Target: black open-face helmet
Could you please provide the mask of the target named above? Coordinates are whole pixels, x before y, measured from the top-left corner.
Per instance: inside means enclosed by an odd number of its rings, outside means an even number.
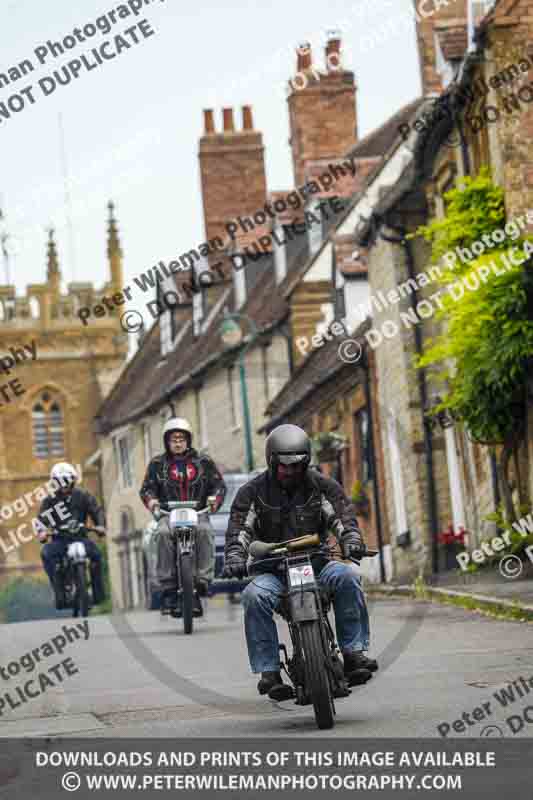
[[[289,464],[302,463],[305,471],[311,460],[311,444],[309,438],[303,429],[295,425],[289,424],[283,424],[274,429],[267,438],[265,446],[265,457],[271,476],[275,476],[278,464]]]

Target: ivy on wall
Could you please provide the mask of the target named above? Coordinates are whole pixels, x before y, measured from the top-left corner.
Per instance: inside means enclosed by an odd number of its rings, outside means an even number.
[[[517,235],[514,226],[506,228],[506,222],[503,190],[492,182],[486,167],[475,177],[462,178],[455,187],[445,194],[446,216],[418,229],[413,236],[421,236],[432,245],[432,262],[439,262],[446,253],[458,247],[470,249],[472,244],[498,229],[505,230],[503,239],[466,263],[448,258],[440,281],[445,287],[462,278],[478,289],[465,291],[458,300],[446,292],[442,294],[442,309],[437,313],[445,322],[443,333],[428,344],[417,366],[427,368],[443,387],[442,401],[434,410],[435,414],[446,409],[467,428],[471,437],[480,443],[502,445],[499,463],[499,471],[507,517],[516,519],[517,509],[513,506],[508,471],[511,456],[516,454],[525,433],[527,413],[527,380],[533,354],[533,316],[531,312],[531,299],[533,295],[532,238]],[[524,263],[510,266],[509,255],[513,247],[515,259]],[[479,269],[485,267],[485,281],[479,280]],[[493,262],[500,265],[499,273],[492,269]],[[527,501],[522,495],[519,499],[520,505]],[[501,267],[502,262],[508,264],[506,272]]]

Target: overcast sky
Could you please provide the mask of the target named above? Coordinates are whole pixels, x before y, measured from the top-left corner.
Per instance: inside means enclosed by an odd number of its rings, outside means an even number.
[[[213,107],[220,128],[223,105],[236,107],[236,122],[240,127],[240,105],[252,104],[255,127],[263,132],[269,191],[293,186],[285,84],[295,71],[295,46],[305,39],[312,43],[314,60],[322,66],[326,30],[338,27],[343,31],[344,64],[356,73],[359,133],[362,137],[421,92],[414,27],[389,22],[411,9],[411,0],[331,0],[244,2],[154,0],[136,17],[119,20],[108,35],[99,34],[40,66],[33,50],[50,40],[57,41],[121,4],[107,0],[84,0],[83,4],[66,0],[2,0],[0,74],[29,57],[37,70],[0,90],[0,103],[32,84],[36,102],[5,121],[0,115],[0,199],[16,255],[14,281],[20,294],[28,283],[45,281],[46,227],[55,226],[63,280],[92,281],[99,287],[108,277],[105,253],[107,201],[114,200],[125,258],[125,282],[162,259],[168,261],[204,240],[198,161],[198,140],[203,131],[202,108]],[[144,18],[156,32],[116,58],[89,72],[82,70],[79,78],[44,98],[37,80]],[[66,219],[58,114],[62,116],[71,186],[71,211],[75,259],[71,259]],[[371,47],[368,36],[387,23],[392,31],[382,45]],[[142,309],[139,293],[131,307]],[[0,284],[6,282],[2,263]]]

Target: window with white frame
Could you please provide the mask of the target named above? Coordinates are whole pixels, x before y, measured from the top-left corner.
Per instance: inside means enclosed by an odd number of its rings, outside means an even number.
[[[116,458],[119,470],[119,477],[122,488],[129,488],[133,486],[133,476],[131,466],[131,457],[128,433],[116,437],[114,441],[116,452]]]
[[[400,536],[408,531],[408,526],[405,502],[405,494],[400,450],[398,438],[397,420],[397,416],[393,410],[389,409],[387,416],[387,429],[389,449],[389,456],[393,487],[393,496],[396,526],[396,537]]]

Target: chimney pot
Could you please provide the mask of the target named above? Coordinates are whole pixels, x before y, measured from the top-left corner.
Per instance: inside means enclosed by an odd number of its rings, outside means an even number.
[[[234,132],[235,128],[234,129],[233,108],[223,108],[223,126],[224,132]]]
[[[297,72],[300,72],[311,67],[312,63],[312,55],[311,46],[309,42],[303,42],[299,44],[296,50],[297,54]]]
[[[204,115],[204,127],[206,135],[215,133],[215,129],[214,118],[212,109],[207,109],[203,111]]]
[[[245,106],[242,106],[242,116],[243,130],[253,130],[253,125],[252,108],[249,104]]]
[[[325,50],[326,64],[328,72],[334,72],[339,70],[341,66],[340,48],[341,46],[341,33],[337,30],[328,30],[327,41]]]

